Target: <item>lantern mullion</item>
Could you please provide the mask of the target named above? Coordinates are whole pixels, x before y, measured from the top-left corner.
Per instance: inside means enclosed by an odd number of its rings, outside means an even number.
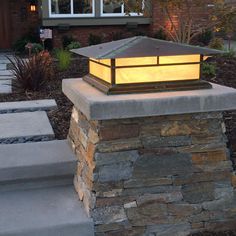
[[[112,86],[115,86],[116,84],[116,63],[115,59],[111,59],[111,82]]]

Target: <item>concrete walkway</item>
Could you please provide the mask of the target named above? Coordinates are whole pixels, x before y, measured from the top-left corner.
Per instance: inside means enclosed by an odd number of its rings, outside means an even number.
[[[54,100],[39,100],[37,101],[32,101],[10,102],[0,103],[0,210],[0,236],[33,236],[94,236],[93,220],[86,215],[83,205],[79,200],[73,186],[73,177],[76,170],[77,163],[75,157],[66,140],[54,140],[54,133],[46,112],[58,108]]]
[[[0,94],[4,94],[11,93],[12,91],[12,79],[14,78],[12,74],[11,70],[8,69],[8,64],[9,66],[10,62],[7,57],[13,59],[13,58],[12,54],[6,53],[0,53]]]

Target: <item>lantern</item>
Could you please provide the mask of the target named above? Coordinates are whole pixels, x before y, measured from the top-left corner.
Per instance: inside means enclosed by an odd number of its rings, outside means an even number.
[[[36,0],[30,0],[30,11],[32,12],[36,12],[36,8],[37,4],[36,6]]]
[[[207,89],[211,89],[211,84],[205,81],[201,80],[201,71],[202,63],[208,56],[221,53],[221,51],[170,42],[146,37],[139,36],[88,47],[71,50],[75,53],[85,56],[89,58],[89,73],[83,79],[107,94],[115,94],[139,92],[169,91],[174,90]]]

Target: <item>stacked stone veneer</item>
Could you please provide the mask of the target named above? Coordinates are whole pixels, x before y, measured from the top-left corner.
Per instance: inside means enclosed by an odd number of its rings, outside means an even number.
[[[78,159],[78,167],[74,182],[80,198],[83,202],[87,212],[94,219],[96,235],[151,235],[186,235],[190,233],[207,230],[220,230],[236,228],[236,198],[233,190],[236,185],[236,178],[233,174],[232,166],[226,146],[225,130],[221,113],[206,113],[139,118],[95,121],[88,120],[80,111],[74,108],[72,115],[69,139]]]

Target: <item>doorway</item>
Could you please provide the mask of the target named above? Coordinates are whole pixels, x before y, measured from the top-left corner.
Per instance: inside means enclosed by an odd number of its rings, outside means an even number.
[[[11,30],[10,15],[10,11],[9,0],[0,0],[0,50],[4,50],[12,48],[11,47]]]

